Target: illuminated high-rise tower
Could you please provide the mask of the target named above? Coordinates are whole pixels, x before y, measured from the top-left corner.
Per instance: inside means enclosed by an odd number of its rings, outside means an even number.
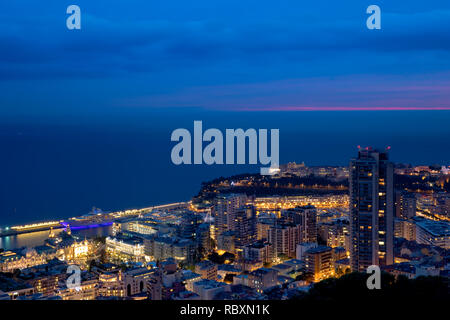
[[[394,211],[393,176],[393,164],[388,161],[388,154],[386,150],[382,152],[369,148],[359,150],[358,157],[350,161],[350,215],[351,237],[351,266],[354,271],[360,271],[364,272],[369,265],[388,265],[393,263],[393,215]]]
[[[220,235],[221,233],[235,229],[235,222],[236,214],[237,210],[246,204],[247,198],[245,194],[228,194],[226,195],[221,195],[216,197],[214,213],[214,223],[216,236]]]

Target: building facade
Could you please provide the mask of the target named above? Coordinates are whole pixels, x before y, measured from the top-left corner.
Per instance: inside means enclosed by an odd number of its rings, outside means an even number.
[[[393,192],[393,165],[388,159],[388,153],[367,148],[359,150],[358,157],[350,161],[350,205],[351,253],[351,263],[353,271],[365,271],[369,265],[389,265],[393,263],[393,246],[394,230],[393,213],[394,209]]]

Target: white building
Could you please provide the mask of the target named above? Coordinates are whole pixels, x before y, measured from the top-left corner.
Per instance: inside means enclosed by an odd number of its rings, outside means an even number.
[[[416,222],[416,242],[420,244],[425,244],[437,246],[446,249],[450,249],[450,223],[443,221],[436,221],[425,219]]]
[[[134,237],[129,238],[121,237],[116,237],[112,238],[107,236],[106,241],[106,248],[107,252],[117,257],[128,256],[134,257],[136,261],[144,257],[144,246],[142,240],[138,238]]]

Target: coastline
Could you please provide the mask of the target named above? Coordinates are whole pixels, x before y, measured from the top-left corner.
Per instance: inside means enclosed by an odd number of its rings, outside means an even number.
[[[150,212],[155,209],[161,209],[186,206],[190,203],[189,201],[187,202],[180,202],[165,204],[142,208],[125,210],[99,214],[92,216],[87,216],[72,217],[64,220],[52,221],[45,221],[17,226],[6,227],[5,229],[0,229],[0,248],[7,250],[14,249],[9,245],[5,245],[12,240],[11,238],[28,235],[29,236],[38,235],[42,236],[42,232],[47,233],[52,229],[56,231],[62,231],[67,225],[71,225],[71,230],[78,231],[101,228],[99,229],[110,228],[114,221],[126,218],[135,217]]]

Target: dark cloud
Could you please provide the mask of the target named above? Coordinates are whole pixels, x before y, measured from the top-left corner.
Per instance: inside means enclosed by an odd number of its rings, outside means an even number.
[[[332,19],[328,17],[311,21],[298,21],[275,19],[268,21],[241,20],[237,21],[223,21],[223,19],[206,16],[202,20],[192,21],[188,15],[184,21],[156,20],[116,20],[84,13],[83,18],[82,31],[72,31],[54,27],[55,19],[44,20],[37,15],[34,27],[29,19],[25,25],[21,20],[16,22],[4,21],[0,27],[0,66],[3,78],[16,69],[16,77],[30,77],[34,72],[40,76],[70,74],[74,76],[90,75],[97,73],[102,76],[116,72],[139,70],[153,70],[155,64],[162,68],[177,67],[180,61],[202,64],[234,59],[249,60],[258,60],[259,57],[288,58],[294,54],[312,56],[320,63],[321,59],[329,59],[330,52],[341,53],[346,51],[354,62],[358,61],[358,51],[379,52],[388,52],[392,55],[404,55],[406,51],[450,51],[450,11],[428,11],[416,13],[397,13],[383,12],[382,21],[383,27],[382,31],[369,31],[364,28],[365,15],[343,20],[339,13]],[[421,55],[414,52],[410,55]],[[43,69],[42,64],[49,66]]]
[[[139,88],[123,81],[137,81],[138,77],[146,77],[147,85],[166,92],[195,84],[220,84],[244,82],[275,81],[292,78],[298,79],[316,76],[334,76],[358,74],[418,74],[448,71],[450,66],[450,4],[438,0],[422,1],[410,1],[408,5],[394,4],[381,1],[382,15],[382,30],[370,31],[365,28],[365,8],[372,3],[353,0],[342,3],[323,1],[319,4],[307,4],[286,0],[275,3],[266,1],[232,1],[221,3],[175,1],[160,3],[132,0],[127,4],[114,4],[101,0],[94,2],[78,1],[82,10],[82,30],[70,31],[65,28],[65,3],[50,1],[44,5],[30,1],[20,0],[11,4],[0,4],[0,79],[4,88],[8,88],[4,81],[15,80],[18,86],[20,80],[53,79],[126,79],[111,85],[114,92],[128,92],[136,96],[145,95],[149,90],[140,82],[144,94],[136,94]]]

